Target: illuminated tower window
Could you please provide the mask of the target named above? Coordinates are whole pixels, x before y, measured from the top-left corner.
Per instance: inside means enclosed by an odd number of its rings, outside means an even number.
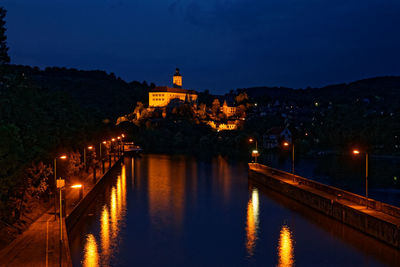
[[[174,88],[182,88],[182,77],[180,73],[179,72],[179,68],[176,68],[176,72],[173,76],[173,84]]]

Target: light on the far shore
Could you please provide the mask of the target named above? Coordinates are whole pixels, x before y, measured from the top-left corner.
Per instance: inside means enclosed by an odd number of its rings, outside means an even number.
[[[114,142],[115,140],[115,138],[112,138],[111,141]]]
[[[124,138],[126,136],[123,134],[121,134],[122,138]]]
[[[63,155],[58,158],[62,159],[66,159],[68,157],[65,155]]]
[[[72,185],[71,188],[82,188],[82,184],[74,184],[76,185]]]
[[[105,145],[107,142],[105,141],[101,142]]]
[[[286,147],[290,145],[289,144],[288,142],[284,142],[283,145],[284,146]]]
[[[354,149],[353,152],[353,154],[357,155],[360,154],[360,151],[356,149]]]
[[[88,146],[88,149],[91,150],[93,149],[93,146]]]

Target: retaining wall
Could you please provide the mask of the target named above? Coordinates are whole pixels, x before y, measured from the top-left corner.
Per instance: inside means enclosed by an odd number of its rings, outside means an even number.
[[[366,198],[356,194],[330,186],[325,185],[308,179],[275,169],[260,164],[250,163],[250,168],[249,177],[264,185],[323,213],[342,222],[397,248],[400,248],[400,224],[386,219],[390,216],[400,222],[400,208],[371,199]],[[369,209],[367,213],[349,205],[349,201],[355,205],[364,207],[367,201]],[[295,179],[296,183],[288,183],[278,177],[289,179]],[[296,185],[302,184],[312,189],[302,188]]]
[[[99,193],[101,193],[104,188],[103,186],[106,182],[108,177],[110,177],[114,170],[120,165],[123,160],[122,156],[118,161],[116,161],[112,167],[104,173],[104,174],[97,182],[94,186],[79,202],[74,208],[67,216],[65,220],[67,231],[69,234],[71,230],[79,220],[86,210],[91,203],[92,203]]]

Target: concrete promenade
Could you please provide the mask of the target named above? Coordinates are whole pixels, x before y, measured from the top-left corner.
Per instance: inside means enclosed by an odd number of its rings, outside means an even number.
[[[72,266],[69,249],[68,237],[66,229],[65,219],[63,219],[63,241],[61,253],[61,265],[60,262],[60,228],[59,217],[54,217],[54,208],[53,206],[34,222],[30,225],[31,226],[7,246],[0,251],[0,266]],[[67,194],[67,208],[66,213],[69,214],[74,207],[79,201],[79,190],[69,188],[63,191]],[[84,197],[92,189],[95,184],[93,178],[93,171],[89,171],[89,173],[85,173],[85,178],[80,181],[84,186]],[[96,173],[97,181],[104,176],[98,168]],[[105,165],[106,174],[109,167],[108,160]],[[113,160],[112,164],[116,163]]]
[[[400,247],[400,219],[399,214],[400,208],[396,207],[370,199],[366,201],[365,197],[361,196],[329,186],[298,176],[259,164],[249,163],[250,173],[250,177],[258,182],[323,213],[378,239],[399,249]],[[373,207],[380,207],[384,207],[379,209]],[[368,203],[368,208],[365,204]]]

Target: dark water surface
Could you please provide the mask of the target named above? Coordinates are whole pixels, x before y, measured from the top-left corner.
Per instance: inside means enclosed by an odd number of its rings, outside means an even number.
[[[80,222],[69,236],[74,266],[295,266],[400,266],[400,256],[398,251],[335,221],[275,192],[271,191],[248,180],[247,163],[229,162],[220,157],[205,161],[185,156],[145,155],[141,158],[125,158],[124,163],[120,170],[110,181],[104,192],[88,210]]]

